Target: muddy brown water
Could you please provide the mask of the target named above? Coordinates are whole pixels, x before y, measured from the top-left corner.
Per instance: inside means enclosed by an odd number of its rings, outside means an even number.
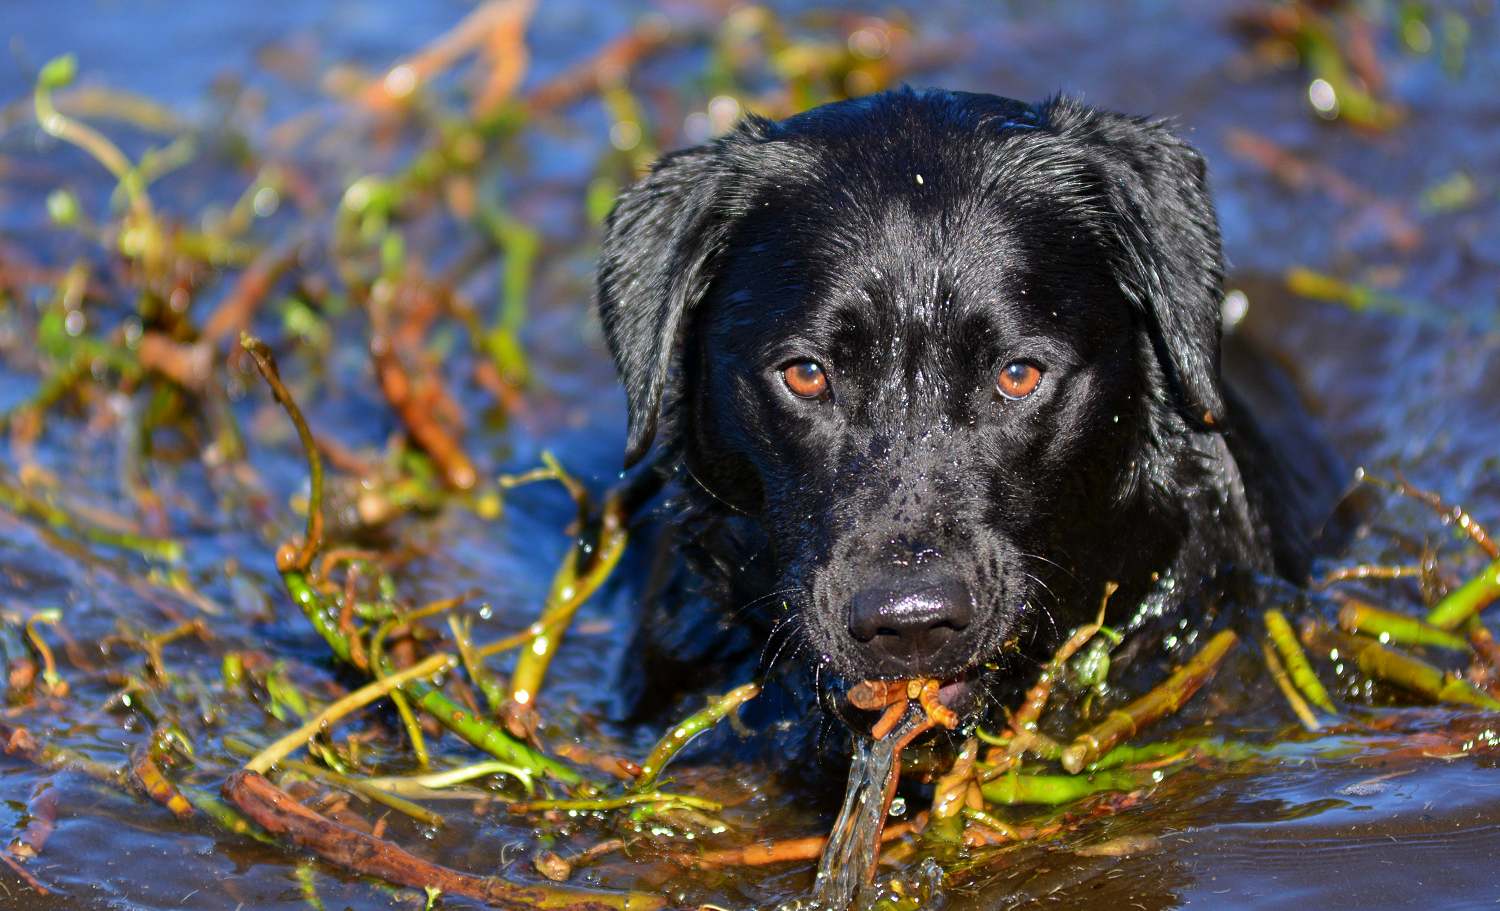
[[[1319,120],[1308,104],[1308,72],[1257,57],[1230,19],[1243,5],[1214,3],[992,4],[932,0],[878,6],[904,15],[947,49],[911,81],[1036,99],[1062,89],[1104,106],[1175,115],[1209,160],[1235,287],[1249,303],[1242,331],[1291,372],[1334,444],[1355,463],[1405,474],[1500,525],[1500,97],[1496,15],[1488,1],[1441,5],[1469,29],[1461,67],[1401,49],[1388,22],[1375,30],[1389,91],[1408,111],[1403,124],[1377,136]],[[1500,776],[1494,751],[1361,765],[1369,740],[1294,742],[1276,767],[1187,773],[1168,780],[1145,801],[1090,829],[1088,841],[1143,836],[1145,849],[1126,857],[1081,857],[1066,841],[1015,849],[934,908],[1478,908],[1500,900]],[[151,95],[199,123],[214,119],[213,83],[232,76],[260,95],[264,111],[243,127],[251,133],[326,102],[315,80],[267,70],[274,50],[316,72],[338,62],[380,68],[447,27],[469,8],[465,2],[166,5],[60,0],[11,4],[1,13],[0,103],[25,100],[34,67],[58,52],[77,51],[87,79]],[[587,304],[592,240],[578,202],[608,141],[608,118],[590,103],[530,141],[503,177],[507,201],[549,235],[526,337],[539,383],[528,420],[475,430],[469,446],[487,470],[527,468],[549,447],[599,490],[615,476],[625,409]],[[305,908],[291,854],[176,820],[157,806],[107,790],[76,773],[51,774],[5,759],[0,762],[0,832],[22,824],[39,791],[56,795],[58,826],[32,871],[57,893],[41,899],[0,869],[0,909]],[[452,511],[405,531],[441,548],[403,578],[416,598],[473,586],[493,604],[476,637],[489,639],[529,623],[563,549],[571,507],[560,493],[520,491],[495,524]],[[320,668],[326,651],[281,596],[263,530],[220,512],[201,470],[163,466],[154,475],[191,550],[188,566],[203,591],[234,609],[214,622],[221,645],[258,646]],[[158,624],[152,606],[26,526],[0,516],[0,609],[63,608],[71,632],[85,643],[111,632],[120,617]],[[44,228],[43,196],[60,183],[97,196],[108,186],[83,159],[38,143],[34,128],[11,117],[0,139],[0,242],[43,262],[66,263],[72,249]],[[577,719],[609,715],[612,677],[625,662],[632,592],[618,585],[590,604],[556,660],[546,698]],[[557,834],[497,814],[462,814],[441,833],[396,824],[395,835],[451,866],[531,878],[530,851]],[[564,2],[541,3],[532,29],[533,81],[561,71],[651,12],[701,17],[697,5]],[[710,877],[605,863],[583,881],[661,890],[680,902],[768,908],[807,889],[810,864]],[[751,795],[742,810],[775,836],[825,830],[840,795],[810,794],[750,763],[720,769],[706,747],[683,774]],[[308,404],[314,425],[352,445],[380,446],[394,424],[371,393],[358,347],[334,349],[326,390]],[[139,722],[98,712],[111,690],[101,682],[83,685],[51,714],[23,719],[38,734],[111,762],[141,741]],[[59,422],[43,438],[36,458],[101,505],[120,501],[113,445]],[[1288,294],[1281,276],[1297,265],[1386,289],[1396,312],[1361,312]],[[704,108],[703,54],[690,48],[655,61],[635,77],[642,94],[679,92],[689,111]],[[1263,733],[1286,724],[1269,682],[1233,663],[1213,686]],[[1391,559],[1399,536],[1448,540],[1422,511],[1395,507],[1354,544],[1350,560]],[[317,867],[316,886],[327,908],[420,907],[420,900]],[[254,462],[282,501],[301,486],[301,463],[285,435],[252,445]],[[1311,168],[1305,181],[1272,172],[1245,151],[1253,139],[1269,140]],[[182,645],[166,652],[175,672],[215,679],[221,650]],[[1425,194],[1462,173],[1473,178],[1474,196],[1455,209],[1432,210]],[[0,362],[0,409],[35,390],[33,375]],[[1485,721],[1416,708],[1401,711],[1407,729],[1463,723],[1482,733]],[[604,725],[619,748],[642,756],[657,732]],[[557,844],[576,848],[603,835],[587,827]],[[1433,42],[1457,27],[1434,15]],[[1395,4],[1372,3],[1376,19],[1394,17]],[[262,613],[258,593],[269,593],[279,611]],[[1346,746],[1344,760],[1306,757]],[[792,20],[805,6],[771,4]],[[0,332],[15,331],[12,317],[0,311]]]

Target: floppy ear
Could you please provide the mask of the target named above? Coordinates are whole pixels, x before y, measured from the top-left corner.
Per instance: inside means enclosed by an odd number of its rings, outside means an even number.
[[[647,175],[622,193],[606,222],[598,275],[598,306],[604,332],[627,395],[628,425],[625,466],[630,467],[646,456],[655,436],[663,394],[688,315],[709,289],[714,263],[724,246],[734,218],[744,210],[743,175],[752,165],[746,151],[765,139],[775,126],[765,119],[749,115],[731,132],[707,144],[663,156]]]
[[[715,198],[720,180],[716,145],[707,145],[669,154],[654,164],[649,174],[622,192],[606,222],[597,279],[598,307],[605,336],[627,395],[628,423],[625,465],[630,468],[646,454],[654,438],[663,391],[684,317],[706,288],[703,274],[714,247]]]
[[[1102,150],[1104,190],[1116,217],[1123,255],[1116,267],[1122,287],[1147,318],[1153,347],[1179,399],[1179,409],[1192,426],[1204,429],[1221,424],[1225,409],[1219,366],[1224,265],[1217,216],[1207,189],[1205,164],[1200,154],[1160,121],[1093,110],[1062,98],[1053,103],[1048,116],[1054,126]]]

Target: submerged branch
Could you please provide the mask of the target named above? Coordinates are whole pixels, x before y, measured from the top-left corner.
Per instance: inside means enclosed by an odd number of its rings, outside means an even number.
[[[1064,751],[1060,762],[1068,772],[1076,774],[1116,745],[1133,736],[1142,728],[1179,709],[1211,678],[1223,659],[1239,640],[1232,630],[1224,630],[1217,634],[1197,653],[1161,684],[1145,695],[1114,711],[1100,724],[1078,737]]]

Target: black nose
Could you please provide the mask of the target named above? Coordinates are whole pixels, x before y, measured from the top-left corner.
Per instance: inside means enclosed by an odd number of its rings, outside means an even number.
[[[861,590],[850,601],[849,630],[856,640],[867,645],[885,658],[894,660],[914,671],[969,625],[973,615],[973,598],[968,586],[956,579],[940,579],[899,585],[885,585]]]

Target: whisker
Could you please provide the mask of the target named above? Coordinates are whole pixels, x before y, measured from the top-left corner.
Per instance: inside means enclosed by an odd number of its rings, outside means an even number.
[[[727,501],[712,491],[693,471],[685,460],[681,463],[683,468],[691,479],[701,490],[718,503],[732,511],[744,515],[750,515],[746,511]]]
[[[1039,554],[1035,554],[1027,552],[1023,552],[1019,555],[1024,559],[1030,559],[1047,564],[1065,573],[1076,581],[1078,577],[1072,570],[1054,561]]]
[[[800,620],[800,615],[792,615],[779,622],[768,637],[766,646],[762,649],[761,663],[763,676],[768,676],[780,660],[788,645],[793,645],[797,638],[795,634],[799,628]],[[781,641],[768,664],[765,660],[765,653],[778,636]],[[794,648],[793,655],[800,649],[800,643]]]
[[[787,594],[794,594],[801,589],[797,586],[790,586],[782,589],[767,593],[752,599],[730,613],[729,620],[738,620],[747,612],[763,605],[767,602]]]
[[[1028,606],[1040,611],[1041,615],[1047,619],[1055,635],[1061,635],[1062,631],[1056,621],[1053,611],[1043,605],[1033,605],[1028,602]],[[1044,592],[1051,596],[1054,605],[1058,604],[1059,600],[1049,587],[1041,580],[1028,572],[1024,574],[1038,584]]]

